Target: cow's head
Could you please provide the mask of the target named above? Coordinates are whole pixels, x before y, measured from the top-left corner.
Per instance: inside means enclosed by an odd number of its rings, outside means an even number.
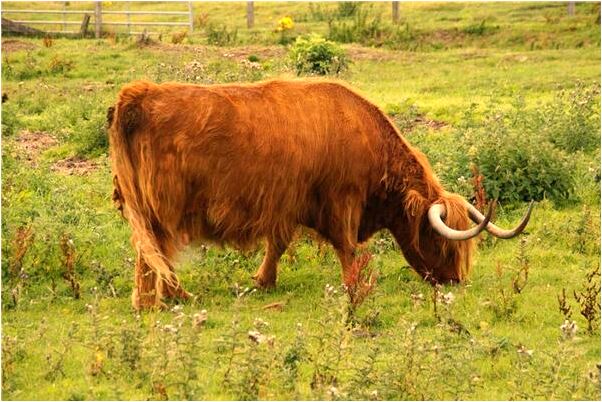
[[[461,197],[457,195],[446,193],[436,202],[425,207],[422,202],[415,203],[410,196],[406,206],[406,216],[401,229],[393,232],[402,249],[407,261],[424,279],[433,283],[452,283],[464,281],[470,271],[473,247],[472,239],[484,230],[497,237],[507,239],[518,235],[523,231],[529,220],[533,203],[529,207],[521,222],[513,229],[509,230],[502,229],[490,222],[494,205],[492,201],[486,215],[481,214],[477,209]],[[477,226],[470,227],[473,221]]]

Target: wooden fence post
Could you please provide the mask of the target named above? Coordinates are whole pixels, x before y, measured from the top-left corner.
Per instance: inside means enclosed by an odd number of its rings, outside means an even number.
[[[88,13],[84,14],[82,22],[80,29],[80,33],[82,38],[85,38],[87,34],[88,27],[90,19],[90,14],[86,14]]]
[[[398,24],[399,22],[399,1],[392,1],[392,21],[394,24]]]
[[[100,38],[102,34],[102,27],[101,29],[102,21],[102,9],[101,2],[99,1],[95,1],[95,36],[96,38]]]
[[[568,1],[567,11],[569,16],[574,16],[575,14],[575,3],[574,1],[570,1],[569,3]]]
[[[67,30],[66,24],[65,23],[67,18],[65,13],[67,6],[67,2],[63,2],[63,12],[62,17],[63,19],[62,30],[65,31]]]
[[[252,1],[248,1],[247,4],[247,11],[246,15],[247,19],[247,28],[253,28],[254,24],[254,2]]]
[[[189,20],[189,33],[191,34],[193,33],[194,25],[193,6],[192,2],[190,1],[188,2]]]

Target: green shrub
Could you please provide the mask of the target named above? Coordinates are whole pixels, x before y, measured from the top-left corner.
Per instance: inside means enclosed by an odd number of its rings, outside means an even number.
[[[600,148],[600,107],[599,84],[588,86],[582,82],[577,82],[574,88],[560,91],[553,101],[543,106],[538,113],[539,124],[548,140],[557,147],[568,152],[583,151],[587,152]]]
[[[70,72],[75,67],[75,63],[71,60],[66,59],[60,56],[56,55],[51,60],[48,67],[51,74],[64,74]]]
[[[337,3],[338,5],[338,13],[339,17],[350,17],[354,15],[359,11],[361,4],[360,2],[346,1]]]
[[[210,45],[223,46],[234,45],[237,41],[237,28],[234,28],[230,31],[226,25],[222,25],[218,26],[214,24],[209,24],[206,29],[207,39],[207,43]]]
[[[481,115],[474,104],[465,114],[460,123],[452,133],[440,132],[432,133],[425,130],[415,130],[409,134],[410,141],[427,154],[436,172],[448,188],[469,198],[474,197],[471,179],[472,175],[471,166],[475,167],[483,179],[483,185],[488,198],[496,198],[504,202],[550,199],[556,202],[568,199],[572,196],[587,197],[591,189],[598,188],[596,169],[588,166],[577,166],[578,154],[570,155],[567,151],[574,148],[557,146],[564,143],[558,139],[570,139],[571,132],[583,139],[573,144],[589,144],[588,147],[596,147],[594,138],[599,141],[600,122],[591,111],[597,101],[594,90],[579,85],[569,93],[569,101],[562,92],[551,101],[534,109],[528,109],[521,98],[514,101],[509,109],[492,102]],[[574,191],[576,184],[587,187],[587,191]],[[584,171],[593,172],[586,178],[582,177]],[[588,181],[586,186],[581,182]]]
[[[556,200],[567,198],[572,193],[573,181],[569,160],[566,154],[554,147],[539,136],[531,135],[515,128],[512,124],[511,118],[497,114],[487,118],[482,126],[465,131],[461,137],[462,147],[467,153],[469,163],[477,166],[478,170],[484,177],[483,184],[488,197],[498,199],[502,201],[519,201],[540,200],[544,198],[550,198]]]
[[[353,21],[349,22],[344,21],[338,22],[333,20],[329,21],[329,26],[328,39],[338,42],[345,43],[350,43],[354,42],[372,46],[378,46],[382,45],[385,39],[390,36],[393,30],[389,27],[383,25],[379,16],[368,18],[368,12],[359,10],[354,15]]]
[[[349,61],[344,51],[336,44],[327,40],[316,34],[303,37],[298,37],[292,47],[289,54],[294,63],[298,75],[305,74],[315,74],[320,75],[333,74],[337,74],[343,71],[348,67]]]
[[[469,25],[462,30],[465,34],[473,36],[482,36],[490,34],[498,30],[500,26],[487,25],[485,20],[483,20],[479,23]]]

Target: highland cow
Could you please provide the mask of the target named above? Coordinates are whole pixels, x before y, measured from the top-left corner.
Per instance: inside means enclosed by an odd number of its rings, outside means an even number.
[[[418,274],[432,283],[457,282],[465,279],[470,269],[473,237],[483,230],[506,239],[522,232],[529,219],[532,206],[514,230],[503,230],[490,223],[491,211],[485,217],[460,196],[446,192],[439,183],[424,155],[410,145],[380,109],[344,85],[322,81],[274,81],[243,85],[238,84],[205,86],[172,83],[160,84],[141,81],[129,84],[121,90],[116,106],[109,109],[110,150],[114,177],[114,200],[133,230],[132,242],[137,252],[133,306],[139,308],[161,305],[163,297],[187,297],[175,274],[173,261],[177,251],[191,242],[207,241],[246,248],[264,239],[266,243],[265,257],[254,278],[259,287],[272,287],[276,282],[278,262],[299,227],[311,228],[333,246],[342,266],[343,282],[350,285],[356,248],[376,232],[385,229],[391,232],[408,262]],[[471,219],[478,225],[469,229]]]

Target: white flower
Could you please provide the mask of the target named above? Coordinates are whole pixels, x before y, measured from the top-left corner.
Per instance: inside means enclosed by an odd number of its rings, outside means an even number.
[[[452,292],[448,292],[447,294],[443,295],[443,303],[447,305],[453,304],[455,297]]]
[[[267,337],[256,330],[251,330],[248,332],[248,336],[250,340],[258,344],[264,343],[267,339]]]
[[[178,332],[178,328],[172,325],[168,324],[167,324],[163,326],[163,331],[174,334]]]
[[[183,310],[183,306],[181,305],[174,305],[176,306],[172,307],[171,312],[178,314],[182,312]]]
[[[328,393],[333,399],[338,397],[339,395],[339,391],[335,386],[331,386],[328,391]]]
[[[254,323],[254,325],[256,328],[267,327],[269,326],[269,324],[260,318],[255,318]]]
[[[199,327],[203,325],[207,321],[208,315],[207,310],[203,310],[199,313],[195,313],[193,316],[193,327]]]
[[[517,351],[520,355],[529,356],[527,357],[532,357],[532,356],[534,352],[535,351],[527,349],[524,345],[520,345]]]
[[[578,327],[575,321],[571,321],[565,320],[563,324],[560,327],[562,334],[565,339],[570,339],[574,337],[578,329]]]

